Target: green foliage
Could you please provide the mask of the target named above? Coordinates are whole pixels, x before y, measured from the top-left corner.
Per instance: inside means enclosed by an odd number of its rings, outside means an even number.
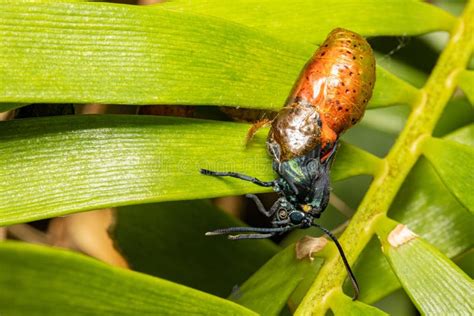
[[[314,50],[314,46],[309,44],[293,44],[284,40],[264,35],[258,30],[217,19],[184,13],[178,13],[156,7],[106,5],[102,3],[52,3],[45,5],[38,1],[11,1],[1,0],[0,5],[0,21],[4,21],[3,26],[0,66],[0,102],[51,102],[84,103],[91,102],[137,104],[163,104],[228,105],[278,110],[284,102],[299,72]],[[417,90],[380,68],[375,93],[370,103],[377,106],[409,102],[416,96]],[[452,21],[450,15],[441,15],[437,21],[442,24]],[[410,32],[420,33],[415,29]]]
[[[118,315],[172,315],[193,313],[198,314],[246,315],[257,315],[251,311],[230,301],[174,283],[134,272],[112,267],[87,257],[66,251],[14,242],[2,242],[0,246],[0,268],[1,272],[0,277],[0,311],[5,315]]]
[[[399,222],[405,224],[418,235],[422,237],[451,258],[459,256],[473,247],[474,235],[472,228],[474,224],[474,219],[469,213],[448,190],[435,171],[427,161],[422,158],[417,163],[408,176],[390,208],[388,215]],[[382,255],[380,241],[372,240],[361,255],[354,272],[358,277],[361,287],[365,289],[361,294],[360,299],[365,302],[372,303],[392,292],[400,287],[400,283],[392,271],[386,258]],[[468,142],[473,139],[469,134],[470,126],[459,130],[445,138],[462,143]]]
[[[278,315],[288,300],[288,298],[300,283],[306,279],[311,281],[318,272],[322,260],[314,260],[317,262],[309,262],[309,260],[298,260],[295,255],[294,244],[292,244],[270,259],[267,263],[242,285],[240,289],[229,298],[257,312],[262,315]]]
[[[399,277],[402,284],[422,313],[426,315],[432,315],[449,314],[455,311],[459,314],[463,314],[467,315],[474,310],[474,305],[472,299],[474,295],[474,288],[472,284],[472,280],[459,268],[435,248],[430,245],[418,237],[398,247],[393,247],[384,242],[384,250],[395,272]]]
[[[346,273],[333,244],[316,253],[314,261],[296,259],[293,243],[282,249],[268,240],[235,242],[203,236],[204,232],[217,228],[242,225],[205,201],[181,201],[269,191],[235,179],[217,179],[200,175],[199,168],[239,171],[267,180],[274,177],[264,144],[265,130],[258,134],[247,149],[243,143],[248,124],[207,120],[126,115],[68,116],[0,122],[0,226],[108,207],[119,207],[112,236],[135,272],[113,268],[79,254],[15,242],[0,243],[0,315],[171,314],[278,315],[287,309],[296,315],[323,314],[330,310],[337,315],[385,315],[383,311],[370,305],[402,287],[422,314],[469,313],[472,309],[473,285],[464,272],[454,262],[473,247],[472,187],[473,125],[466,126],[458,106],[468,101],[452,94],[458,85],[473,104],[473,71],[466,69],[473,52],[474,2],[468,2],[459,18],[435,6],[416,0],[285,1],[281,0],[176,0],[153,6],[135,6],[82,1],[0,0],[0,112],[32,103],[176,104],[209,105],[278,110],[283,104],[303,65],[332,27],[345,27],[367,36],[414,36],[434,31],[448,31],[451,36],[429,75],[407,61],[396,61],[391,67],[383,54],[379,56],[376,87],[369,107],[410,105],[410,115],[387,155],[381,158],[346,141],[339,150],[331,175],[333,182],[359,175],[373,176],[373,181],[340,240],[362,288],[360,301],[353,302],[343,291]],[[358,140],[376,147],[394,141],[387,134],[397,130],[383,125],[399,115],[389,111],[379,114],[372,137]],[[394,245],[388,241],[398,223],[404,224],[419,237]],[[427,79],[420,90],[407,82],[421,84]],[[288,245],[299,232],[282,243]]]
[[[474,184],[470,170],[474,170],[474,148],[470,146],[457,143],[453,141],[430,138],[425,145],[424,153],[433,165],[436,170],[447,186],[452,192],[464,205],[469,211],[474,212],[474,198],[471,193],[474,192]]]
[[[460,75],[460,86],[461,88],[465,93],[472,105],[473,103],[474,105],[474,71],[463,70]]]
[[[219,179],[202,176],[199,172],[200,168],[231,170],[247,173],[263,179],[272,179],[271,162],[265,151],[263,135],[258,136],[247,149],[244,142],[249,125],[226,122],[164,117],[114,115],[102,116],[61,116],[28,120],[0,122],[0,159],[8,163],[0,165],[0,176],[4,181],[0,189],[0,226],[106,207],[141,203],[187,199],[196,199],[252,192],[269,192],[268,188],[256,187],[252,184],[232,179]],[[373,156],[351,146],[339,155],[338,169],[332,175],[340,180],[375,168],[371,167],[361,168],[345,158],[346,152],[361,161],[377,161]],[[212,157],[207,156],[212,151]]]
[[[437,30],[450,30],[455,22],[454,17],[444,11],[416,0],[389,0],[381,2],[376,0],[349,0],[341,1],[337,0],[315,1],[298,0],[290,2],[283,0],[247,0],[233,1],[205,0],[201,1],[183,0],[174,0],[164,4],[163,7],[178,11],[184,11],[203,14],[222,18],[259,29],[274,35],[280,38],[292,41],[321,43],[332,29],[336,27],[341,27],[353,30],[366,36],[389,35],[415,35]]]
[[[242,223],[223,213],[208,202],[201,200],[136,205],[118,208],[113,234],[117,245],[134,270],[156,276],[224,297],[230,294],[230,285],[242,284],[248,278],[280,249],[268,240],[255,241],[250,248],[244,243],[229,243],[225,238],[211,238],[204,236],[204,232],[227,226],[242,226]]]
[[[348,297],[342,294],[338,294],[340,295],[335,296],[335,303],[333,308],[333,312],[338,315],[354,315],[354,316],[358,315],[365,316],[363,315],[375,316],[379,316],[388,315],[380,310],[371,306],[357,301],[353,301]]]

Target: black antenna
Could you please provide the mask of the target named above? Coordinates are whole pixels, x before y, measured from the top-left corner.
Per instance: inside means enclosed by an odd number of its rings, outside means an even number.
[[[278,234],[290,231],[296,228],[299,228],[303,225],[301,224],[297,225],[280,227],[267,228],[253,227],[232,227],[223,229],[219,229],[205,233],[206,236],[225,235],[238,232],[251,233],[249,234],[228,235],[228,239],[234,240],[247,239],[258,239],[269,238],[277,234]]]
[[[318,224],[313,222],[312,225],[319,228],[333,240],[340,254],[351,281],[354,291],[354,295],[352,299],[353,300],[357,300],[358,296],[359,296],[360,292],[359,286],[356,279],[346,258],[342,247],[338,241],[335,235],[334,235],[327,229],[323,227]]]

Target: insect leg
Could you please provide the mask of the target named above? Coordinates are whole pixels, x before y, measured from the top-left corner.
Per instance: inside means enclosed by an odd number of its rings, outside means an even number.
[[[258,210],[267,217],[270,217],[274,214],[275,210],[275,209],[266,210],[264,206],[260,200],[256,195],[252,194],[246,194],[245,196],[248,198],[253,200],[256,205]]]
[[[246,181],[248,181],[260,186],[267,187],[271,187],[275,185],[275,181],[262,181],[256,178],[246,175],[240,173],[232,172],[222,172],[212,171],[205,169],[201,169],[200,171],[202,175],[221,176],[227,176],[232,177]]]
[[[337,139],[330,151],[322,157],[321,158],[322,163],[329,167],[332,165],[332,162],[335,156],[335,154],[339,146],[339,143]]]
[[[248,145],[258,130],[271,124],[271,120],[267,119],[269,118],[265,118],[261,120],[254,123],[248,131],[246,137],[246,144]]]
[[[273,225],[285,225],[290,223],[290,220],[289,219],[285,219],[287,220],[273,221],[270,223]]]
[[[335,244],[341,256],[343,262],[347,271],[353,287],[354,291],[354,293],[353,300],[357,300],[358,297],[360,292],[359,286],[356,279],[346,258],[342,247],[339,243],[335,235],[334,235],[327,229],[323,227],[318,224],[313,222],[312,225],[319,228],[331,238]]]
[[[275,234],[273,233],[261,234],[255,233],[257,234],[246,234],[230,235],[229,234],[228,239],[233,240],[252,239],[263,239],[272,237]]]
[[[237,232],[241,232],[262,233],[276,233],[285,232],[293,229],[298,227],[300,226],[288,226],[286,227],[267,228],[251,227],[233,227],[221,229],[213,230],[215,231],[208,232],[205,234],[206,236],[221,235]]]

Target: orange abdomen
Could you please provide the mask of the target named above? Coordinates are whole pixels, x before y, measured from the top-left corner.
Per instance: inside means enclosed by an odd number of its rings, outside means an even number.
[[[304,69],[288,103],[300,102],[309,103],[316,107],[322,122],[321,140],[323,144],[330,144],[337,140],[340,134],[358,122],[362,117],[372,93],[375,81],[375,59],[371,47],[364,38],[353,32],[338,27],[331,32],[326,40],[315,53]]]

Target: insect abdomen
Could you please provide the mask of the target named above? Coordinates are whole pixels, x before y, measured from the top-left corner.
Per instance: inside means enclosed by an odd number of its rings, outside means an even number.
[[[289,101],[290,103],[302,101],[309,103],[316,107],[322,121],[322,143],[334,142],[340,134],[358,122],[364,114],[366,106],[371,96],[375,81],[375,59],[371,47],[364,38],[356,33],[338,27],[330,33],[325,41],[315,53],[303,71],[299,80]]]

